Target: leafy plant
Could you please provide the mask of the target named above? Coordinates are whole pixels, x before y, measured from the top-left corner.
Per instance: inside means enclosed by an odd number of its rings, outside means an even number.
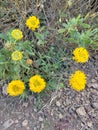
[[[58,31],[59,34],[64,35],[62,36],[64,40],[78,45],[80,48],[80,46],[85,47],[91,46],[93,49],[96,45],[97,46],[98,37],[97,33],[98,35],[98,28],[94,28],[94,27],[84,22],[84,18],[81,18],[80,14],[78,17],[69,19],[68,21],[67,19],[65,23],[62,23],[62,29],[61,27]],[[63,37],[66,36],[66,38]]]
[[[56,85],[58,81],[59,77],[56,73],[57,70],[60,70],[64,55],[65,52],[62,53],[62,48],[65,48],[62,46],[58,54],[56,52],[58,49],[57,44],[55,47],[51,46],[43,51],[43,48],[44,46],[47,42],[46,37],[47,39],[48,31],[45,27],[42,27],[38,29],[38,31],[33,33],[35,39],[30,41],[29,40],[23,41],[22,39],[23,35],[21,31],[17,29],[12,29],[5,33],[6,34],[1,33],[0,36],[0,37],[3,41],[3,46],[0,51],[0,66],[1,64],[0,71],[0,79],[3,81],[9,80],[7,81],[12,81],[14,80],[17,85],[18,80],[22,80],[19,82],[23,81],[26,87],[24,92],[21,96],[22,98],[27,97],[28,92],[30,91],[28,86],[30,85],[28,84],[30,77],[31,77],[38,74],[39,75],[40,75],[44,78],[47,83],[47,86],[45,90],[48,91],[56,89],[57,86]],[[60,83],[61,81],[59,83],[59,84],[62,88],[63,84],[64,83]],[[9,89],[13,86],[14,85],[9,85]],[[13,94],[12,90],[8,90],[12,92],[10,93]],[[19,34],[19,32],[21,34],[21,38]],[[14,32],[13,34],[12,36],[12,32]],[[57,78],[54,77],[58,76],[57,77]],[[18,35],[17,33],[18,31]]]

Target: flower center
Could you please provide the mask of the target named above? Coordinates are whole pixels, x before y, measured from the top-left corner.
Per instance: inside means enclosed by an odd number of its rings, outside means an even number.
[[[37,23],[35,21],[31,21],[31,24],[34,25]]]
[[[20,90],[19,86],[15,85],[14,84],[13,89],[14,92],[18,92]]]
[[[16,37],[20,37],[20,33],[18,32],[16,32],[15,35]]]
[[[17,52],[15,55],[14,53],[14,58],[18,59],[19,58],[19,54]]]
[[[37,80],[35,80],[34,85],[36,87],[40,86],[40,82]]]

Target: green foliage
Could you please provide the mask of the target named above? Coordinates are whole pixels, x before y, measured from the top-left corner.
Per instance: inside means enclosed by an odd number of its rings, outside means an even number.
[[[47,41],[46,39],[49,32],[48,31],[45,27],[40,27],[42,28],[39,28],[38,32],[34,32],[34,34],[37,40],[37,45],[43,45],[48,42]]]
[[[72,18],[66,21],[66,23],[62,23],[62,29],[61,27],[58,31],[59,35],[62,35],[63,39],[63,40],[79,45],[77,46],[87,47],[91,46],[93,48],[97,45],[98,39],[98,28],[94,28],[94,27],[84,22],[84,19],[79,15],[78,17],[74,18]],[[65,39],[64,35],[65,33],[66,37]],[[96,49],[98,49],[97,47]]]
[[[17,79],[21,79],[25,84],[26,88],[24,92],[21,96],[23,99],[28,97],[27,96],[30,91],[28,88],[28,81],[31,76],[38,74],[42,76],[45,80],[47,84],[47,85],[44,91],[47,93],[48,91],[52,91],[59,87],[63,88],[64,87],[64,83],[62,83],[66,80],[63,76],[63,71],[66,69],[70,74],[70,67],[69,63],[71,59],[71,49],[69,49],[65,48],[69,46],[69,45],[65,46],[65,42],[71,43],[74,45],[78,46],[87,47],[91,46],[94,49],[98,49],[98,44],[97,46],[98,38],[98,28],[94,28],[94,27],[84,22],[84,18],[83,17],[82,19],[80,15],[78,17],[69,19],[62,23],[62,20],[61,22],[57,22],[57,24],[62,24],[58,26],[63,26],[59,29],[54,29],[56,32],[54,36],[55,41],[56,40],[54,44],[48,43],[49,34],[49,30],[44,26],[37,29],[39,30],[32,32],[34,39],[29,41],[30,40],[24,40],[26,41],[20,40],[16,40],[12,37],[11,33],[13,29],[11,29],[7,32],[5,34],[1,33],[0,36],[3,42],[2,46],[3,46],[0,50],[0,79],[4,81],[8,80],[8,81]],[[21,60],[15,62],[12,58],[12,53],[16,51],[22,52],[23,56]],[[37,98],[38,102],[37,106],[40,107],[41,104],[39,104],[41,95],[37,95]],[[65,14],[62,14],[63,19],[65,16]]]
[[[39,31],[33,32],[34,36],[35,39],[30,41],[28,40],[22,41],[24,40],[19,40],[17,41],[12,37],[11,32],[13,29],[10,30],[4,34],[0,34],[0,38],[3,39],[3,46],[0,51],[0,66],[1,64],[0,71],[0,79],[4,81],[8,80],[8,81],[21,79],[25,84],[26,86],[26,88],[24,92],[21,96],[23,99],[26,98],[30,90],[28,88],[28,81],[31,76],[38,74],[42,76],[45,80],[47,84],[47,86],[45,90],[46,92],[51,90],[52,91],[56,89],[58,82],[59,88],[60,86],[62,87],[64,86],[62,82],[62,81],[59,80],[59,74],[61,72],[61,68],[63,69],[62,65],[63,63],[63,58],[65,54],[64,45],[62,44],[63,45],[56,44],[55,46],[51,46],[51,45],[45,49],[43,49],[47,43],[47,37],[49,33],[47,29],[44,27],[42,27],[37,30]],[[12,53],[16,50],[20,52],[22,52],[23,56],[21,60],[17,61],[14,61],[12,58]],[[33,62],[29,64],[28,64],[27,60],[31,60]],[[57,54],[57,52],[59,48],[59,52]],[[59,72],[58,71],[59,69]]]
[[[23,79],[23,76],[25,76],[20,74],[23,74],[23,72],[26,73],[28,69],[29,71],[30,67],[31,66],[27,65],[26,61],[30,56],[34,55],[34,52],[32,50],[32,45],[30,44],[33,44],[29,41],[17,41],[12,38],[11,34],[11,30],[9,31],[5,34],[0,34],[0,39],[1,37],[4,41],[5,40],[3,44],[3,46],[0,51],[0,66],[1,64],[0,71],[1,69],[0,74],[0,79],[5,80]],[[23,57],[21,61],[13,61],[11,57],[12,53],[17,50],[23,52]]]

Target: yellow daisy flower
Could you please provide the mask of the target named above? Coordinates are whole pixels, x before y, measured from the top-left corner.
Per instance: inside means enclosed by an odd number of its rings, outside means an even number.
[[[7,93],[11,96],[17,96],[23,94],[23,92],[25,88],[24,83],[20,80],[15,80],[11,81],[8,85],[6,89]]]
[[[76,73],[71,74],[69,81],[69,83],[72,89],[77,90],[75,91],[80,91],[84,89],[86,84],[86,74],[85,76],[84,72],[78,70],[76,71],[74,72]]]
[[[11,56],[13,61],[17,61],[22,59],[22,52],[16,51],[14,51]]]
[[[11,36],[16,40],[21,40],[23,38],[23,34],[22,31],[18,30],[20,29],[15,29],[11,32]]]
[[[40,23],[39,19],[35,16],[30,16],[30,17],[26,19],[26,23],[25,23],[28,28],[33,30],[33,31],[38,28]]]
[[[31,91],[37,93],[39,93],[45,88],[46,84],[46,83],[43,78],[40,77],[42,76],[36,75],[34,76],[32,76],[29,80],[29,86]]]
[[[87,50],[85,48],[81,47],[77,48],[73,51],[73,60],[75,60],[77,62],[83,63],[87,62],[89,58],[89,54]]]

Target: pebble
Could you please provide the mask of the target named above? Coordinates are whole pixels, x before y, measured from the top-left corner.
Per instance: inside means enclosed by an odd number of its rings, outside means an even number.
[[[24,120],[22,123],[22,126],[26,127],[28,124],[28,120]]]
[[[23,107],[27,108],[28,107],[28,103],[24,102],[23,105]]]
[[[87,122],[88,127],[92,128],[91,127],[93,126],[92,122]]]
[[[17,119],[13,122],[17,124],[19,121]]]
[[[37,130],[36,126],[35,128],[34,126],[34,130]]]
[[[56,104],[57,107],[60,107],[61,105],[59,101],[57,101]]]
[[[91,80],[92,84],[93,83],[97,81],[94,79]]]
[[[5,121],[1,129],[4,130],[8,129],[14,122],[12,119],[8,119],[10,120]]]
[[[78,115],[85,116],[86,115],[86,111],[85,111],[84,107],[79,107],[76,111]]]
[[[7,84],[6,84],[4,85],[3,85],[2,89],[2,93],[5,95],[7,95],[6,88],[7,88]]]
[[[26,127],[27,130],[30,130],[30,127]]]
[[[41,117],[39,117],[39,121],[42,122],[43,120],[43,118]]]
[[[59,115],[59,119],[62,119],[63,117],[64,116],[60,113]]]
[[[98,103],[96,102],[95,102],[92,104],[94,108],[98,109]]]
[[[42,122],[41,127],[43,130],[44,128],[44,124]]]
[[[98,89],[98,83],[92,83],[91,86],[96,89]]]

